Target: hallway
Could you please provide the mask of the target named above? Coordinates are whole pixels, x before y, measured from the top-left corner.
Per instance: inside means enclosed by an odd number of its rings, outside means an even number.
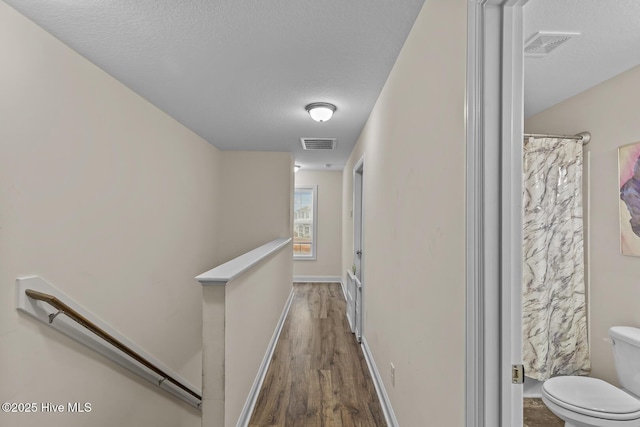
[[[386,426],[383,414],[362,350],[349,329],[345,314],[345,300],[339,284],[317,283],[294,284],[294,298],[277,345],[250,422],[250,427],[300,426],[311,427]]]

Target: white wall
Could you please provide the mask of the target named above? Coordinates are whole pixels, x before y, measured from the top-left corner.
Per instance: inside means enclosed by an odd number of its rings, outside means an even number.
[[[15,310],[14,280],[19,276],[40,275],[198,387],[201,381],[201,288],[192,278],[216,264],[219,170],[220,152],[0,1],[0,239],[0,401],[5,402],[92,402],[92,412],[84,415],[0,414],[0,426],[64,425],[69,426],[200,426],[200,413],[85,348]]]
[[[309,171],[299,170],[295,175],[295,185],[317,185],[317,198],[318,204],[316,260],[294,260],[294,276],[302,280],[323,277],[342,277],[341,269],[342,207],[342,171]]]
[[[585,232],[589,235],[588,260],[587,266],[590,278],[588,303],[591,338],[592,375],[617,384],[611,348],[604,340],[608,335],[608,328],[617,325],[626,325],[640,327],[640,287],[637,282],[640,275],[640,258],[620,255],[618,164],[618,146],[640,142],[640,123],[637,112],[638,92],[640,85],[640,67],[636,67],[534,116],[525,121],[526,132],[573,134],[588,130],[592,135],[591,142],[585,147],[585,162],[590,178],[584,190],[590,200],[589,225]]]
[[[353,222],[349,214],[352,204],[352,167],[365,153],[365,236],[364,331],[400,425],[407,426],[460,426],[464,425],[465,357],[465,137],[466,0],[426,0],[343,173],[343,272],[352,264],[353,238]],[[391,382],[390,363],[396,366],[395,387]]]

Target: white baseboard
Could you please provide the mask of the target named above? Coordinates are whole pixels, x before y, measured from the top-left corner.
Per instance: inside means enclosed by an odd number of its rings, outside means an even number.
[[[542,398],[542,389],[543,381],[538,381],[530,377],[525,376],[523,390],[523,398]]]
[[[303,283],[341,283],[341,276],[294,276],[293,279],[294,282]]]
[[[235,427],[248,427],[250,419],[255,407],[259,393],[263,383],[280,335],[286,318],[290,309],[294,295],[293,289],[292,289],[283,309],[283,310],[273,335],[270,341],[256,377],[253,384],[238,421]]]
[[[391,403],[387,394],[381,377],[374,360],[366,339],[365,336],[362,336],[361,343],[363,350],[364,356],[370,371],[378,397],[380,401],[385,419],[389,427],[400,427],[394,413]]]

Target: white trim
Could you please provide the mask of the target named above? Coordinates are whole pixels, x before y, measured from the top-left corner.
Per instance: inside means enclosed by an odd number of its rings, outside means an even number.
[[[277,252],[286,246],[292,239],[291,237],[276,239],[253,250],[237,257],[206,272],[201,274],[195,278],[203,285],[225,285],[269,256]]]
[[[318,219],[318,185],[296,185],[294,188],[294,198],[295,196],[295,190],[312,190],[313,206],[312,230],[311,255],[308,256],[304,255],[293,255],[294,261],[317,261],[317,243],[318,235],[317,231],[318,227],[317,225]]]
[[[500,267],[501,260],[500,253],[500,156],[500,118],[501,97],[500,88],[500,75],[502,64],[501,32],[503,24],[503,6],[499,4],[488,4],[483,7],[482,16],[482,56],[479,60],[482,71],[481,88],[482,104],[479,123],[482,141],[480,145],[481,173],[481,203],[480,201],[482,236],[478,257],[481,264],[483,285],[478,303],[482,305],[478,310],[482,317],[481,345],[483,362],[482,368],[483,416],[477,423],[477,427],[492,427],[501,426],[501,413],[505,409],[501,407],[502,385],[501,375],[504,362],[501,358],[501,347],[500,290],[501,286]],[[522,426],[508,424],[503,426],[516,427]]]
[[[361,310],[355,313],[355,317],[360,316],[360,320],[354,319],[354,328],[356,339],[360,342],[364,335],[364,322],[365,290],[366,279],[365,270],[365,259],[366,257],[365,244],[365,157],[366,153],[363,153],[359,160],[355,164],[352,171],[352,185],[353,189],[352,196],[353,226],[354,236],[353,241],[354,251],[353,256],[355,259],[355,244],[358,233],[360,234],[360,249],[361,253],[359,263],[359,273],[360,293],[356,292],[355,298],[360,297],[360,303],[355,302],[356,306]],[[360,182],[360,191],[361,195],[360,202],[360,230],[358,231],[356,225],[357,210],[356,207],[356,175],[362,170]],[[360,325],[360,329],[356,328]]]
[[[341,283],[342,281],[341,276],[305,276],[299,275],[301,276],[293,276],[293,282],[298,283]]]
[[[484,407],[485,403],[484,380],[484,318],[482,300],[484,289],[482,256],[483,244],[483,163],[482,154],[483,134],[482,119],[483,43],[484,5],[469,0],[467,10],[467,74],[466,107],[466,171],[466,314],[466,363],[465,396],[466,404],[465,427],[484,426]]]
[[[235,427],[247,427],[254,410],[257,400],[276,347],[277,342],[281,333],[283,326],[290,309],[294,295],[294,291],[292,289],[283,309],[283,310],[273,335],[270,341],[256,377],[250,391],[238,421]]]
[[[501,390],[502,426],[523,426],[523,384],[514,385],[511,380],[512,364],[522,364],[522,232],[523,228],[522,213],[522,162],[524,67],[524,33],[523,6],[527,0],[509,0],[503,9],[503,27],[501,85],[501,158],[501,237],[500,245],[501,321]]]
[[[519,306],[515,301],[519,296],[511,288],[520,284],[521,245],[517,242],[522,228],[520,217],[521,186],[522,175],[517,173],[519,163],[518,152],[521,148],[522,120],[522,47],[514,37],[522,32],[522,7],[528,0],[468,0],[467,100],[466,109],[467,122],[466,243],[466,427],[522,426],[522,386],[511,385],[511,364],[520,362],[521,345],[517,338],[520,322],[518,318]]]
[[[363,336],[361,342],[363,353],[373,380],[376,391],[381,404],[382,410],[388,427],[398,427],[399,425],[394,412],[389,398],[387,394],[381,377],[376,365],[369,346],[365,337]]]
[[[31,299],[24,293],[28,289],[52,295],[62,301],[87,319],[169,375],[202,397],[202,390],[195,387],[175,372],[128,339],[118,331],[86,309],[48,282],[39,276],[31,276],[17,279],[15,287],[16,291],[16,309],[21,312],[27,314],[85,346],[93,350],[151,383],[181,399],[193,406],[199,408],[201,401],[173,384],[126,354],[79,324],[63,315],[57,316],[51,324],[48,316],[57,312],[57,310],[45,302]]]

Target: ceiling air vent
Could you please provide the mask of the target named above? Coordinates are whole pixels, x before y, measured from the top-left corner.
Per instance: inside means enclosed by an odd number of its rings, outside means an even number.
[[[580,33],[570,32],[546,32],[542,31],[535,34],[525,43],[524,50],[526,56],[545,56],[569,40],[580,35]]]
[[[301,138],[302,146],[304,150],[333,150],[336,148],[337,138]]]

